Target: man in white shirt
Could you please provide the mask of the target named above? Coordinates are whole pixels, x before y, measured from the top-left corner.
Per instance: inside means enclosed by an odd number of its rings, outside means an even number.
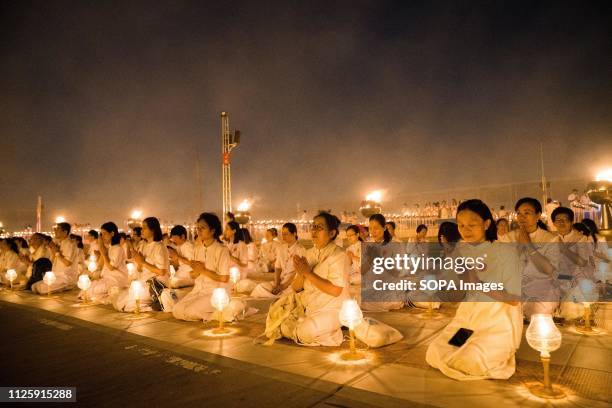
[[[56,240],[48,244],[52,254],[52,270],[55,274],[56,280],[48,286],[44,281],[39,281],[32,285],[32,291],[36,293],[44,294],[66,290],[75,286],[78,277],[77,248],[75,244],[69,237],[71,229],[71,225],[64,222],[56,225],[54,231]]]

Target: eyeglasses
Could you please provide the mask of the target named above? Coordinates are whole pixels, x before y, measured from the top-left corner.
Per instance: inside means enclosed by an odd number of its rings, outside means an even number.
[[[309,227],[310,231],[316,232],[317,231],[322,231],[326,229],[325,226],[318,224],[311,224]]]

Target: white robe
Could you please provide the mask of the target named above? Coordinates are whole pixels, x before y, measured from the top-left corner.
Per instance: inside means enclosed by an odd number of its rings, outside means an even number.
[[[202,320],[206,321],[212,319],[215,309],[211,304],[211,296],[214,289],[220,287],[226,288],[228,295],[232,287],[230,282],[225,283],[215,281],[204,275],[200,275],[195,280],[194,288],[183,298],[174,305],[172,313],[175,318],[181,320],[193,321]],[[225,276],[229,275],[230,259],[230,253],[228,248],[222,243],[216,241],[207,247],[199,243],[195,245],[194,256],[194,260],[204,263],[206,269],[213,271],[219,275]]]
[[[20,259],[18,254],[10,250],[8,250],[0,256],[0,279],[3,284],[9,286],[10,282],[5,273],[10,269],[14,269],[17,274],[17,276],[13,282],[14,285],[19,285],[22,279],[25,275],[27,271],[27,267],[25,263]]]
[[[515,373],[515,353],[521,342],[523,324],[520,304],[516,306],[492,300],[482,293],[469,295],[468,300],[461,303],[453,319],[432,342],[428,347],[426,354],[426,362],[449,377],[459,380],[500,379],[510,378]],[[486,242],[479,245],[461,248],[461,256],[477,257],[486,254],[486,269],[478,273],[478,278],[484,282],[503,282],[506,291],[520,297],[521,275],[518,255],[514,249],[503,244]],[[463,345],[459,347],[447,343],[461,327],[475,331]]]
[[[119,244],[108,247],[108,255],[110,266],[105,263],[100,274],[100,279],[95,280],[91,283],[91,287],[88,291],[89,296],[94,300],[101,300],[109,293],[112,287],[116,287],[119,289],[127,288],[129,285],[129,281],[125,253]]]
[[[140,311],[151,311],[151,298],[147,281],[154,277],[167,285],[168,283],[169,257],[167,249],[162,241],[151,241],[142,246],[142,254],[146,262],[153,265],[158,268],[167,271],[163,276],[158,276],[143,266],[137,279],[141,281],[142,288],[140,300]],[[112,299],[113,306],[117,311],[132,312],[136,309],[136,302],[130,291],[129,286],[119,292],[116,298]]]
[[[39,259],[44,258],[46,258],[50,260],[52,259],[52,254],[50,250],[45,244],[41,245],[32,252],[30,256],[30,259],[32,263]],[[32,273],[32,265],[29,265],[27,269],[27,273],[26,276],[28,280],[31,277]]]
[[[77,247],[70,239],[66,238],[59,243],[59,250],[63,257],[72,262],[71,265],[67,267],[56,255],[52,261],[52,269],[57,279],[49,286],[42,280],[33,284],[31,290],[35,293],[44,294],[62,291],[74,287],[78,278]]]
[[[296,242],[290,247],[287,244],[283,244],[279,249],[275,264],[275,269],[277,268],[281,270],[280,279],[280,284],[283,285],[290,285],[295,276],[295,270],[293,258],[295,255],[302,257],[306,256],[306,250],[303,246]],[[256,286],[251,293],[251,297],[260,298],[270,298],[288,293],[292,290],[289,286],[282,292],[276,296],[271,292],[274,288],[274,282],[263,282]]]
[[[351,266],[350,283],[357,285],[361,283],[361,241],[357,241],[356,243],[349,245],[345,250],[352,253],[360,259],[356,260],[349,257],[351,262]]]
[[[532,242],[540,254],[547,258],[555,270],[552,276],[539,271],[526,252],[520,254],[520,264],[524,265],[522,273],[523,283],[522,282],[523,297],[532,298],[533,300],[523,302],[523,313],[527,318],[536,313],[553,314],[557,308],[560,295],[557,282],[559,261],[559,241],[558,237],[551,233],[538,227],[534,232],[529,234]],[[513,230],[499,238],[499,242],[514,243],[518,243],[519,230]]]
[[[323,292],[308,280],[305,280],[303,290],[297,293],[299,311],[295,311],[285,318],[280,325],[282,336],[293,340],[300,344],[312,346],[339,346],[342,342],[343,336],[338,315],[344,299],[349,298],[348,285],[350,270],[349,260],[344,250],[331,241],[326,247],[320,249],[315,247],[308,249],[306,256],[308,263],[311,267],[313,272],[322,278],[343,289],[340,295],[335,297]],[[277,302],[284,302],[285,295],[277,300]]]

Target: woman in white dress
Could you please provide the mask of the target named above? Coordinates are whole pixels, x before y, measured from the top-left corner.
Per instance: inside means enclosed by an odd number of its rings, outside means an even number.
[[[295,256],[302,257],[306,256],[306,251],[304,247],[298,243],[298,237],[296,224],[291,223],[285,223],[282,228],[281,235],[284,242],[277,255],[275,269],[275,277],[273,282],[264,282],[257,285],[251,293],[251,297],[262,298],[269,298],[286,294],[292,291],[290,287],[295,276],[295,268],[293,260]]]
[[[581,222],[590,230],[590,236],[593,242],[594,250],[596,280],[604,283],[609,279],[609,275],[611,270],[612,248],[609,248],[606,238],[599,234],[599,230],[595,222],[591,219],[585,219]]]
[[[89,297],[93,300],[104,302],[112,287],[123,289],[128,287],[129,283],[125,253],[120,245],[120,238],[118,229],[115,223],[111,222],[102,224],[96,247],[101,259],[98,264],[101,268],[100,278],[92,281],[89,291]]]
[[[355,285],[359,285],[361,282],[361,245],[363,241],[359,233],[360,233],[359,228],[355,225],[351,225],[346,228],[346,236],[349,244],[346,250],[346,252],[350,260],[351,264],[350,284]]]
[[[520,344],[523,327],[520,300],[520,289],[521,281],[519,261],[516,251],[513,247],[495,242],[496,238],[496,226],[488,206],[480,200],[467,200],[459,205],[457,212],[457,221],[462,240],[456,248],[454,255],[473,258],[484,257],[486,267],[466,272],[467,276],[463,276],[463,280],[474,283],[487,282],[504,284],[504,291],[486,292],[469,291],[466,300],[461,303],[453,319],[432,342],[428,347],[426,354],[426,362],[449,377],[459,380],[500,379],[510,378],[515,373],[515,353]],[[448,343],[461,328],[473,331],[463,344],[455,345]]]
[[[558,304],[560,294],[557,282],[559,255],[559,240],[557,236],[547,231],[547,227],[541,219],[542,207],[539,201],[534,198],[526,197],[518,200],[515,206],[516,218],[519,228],[511,231],[499,238],[500,242],[518,243],[517,249],[519,253],[519,257],[523,266],[522,275],[522,297],[527,300],[523,303],[523,313],[528,320],[533,313],[554,314]]]
[[[0,278],[2,283],[6,286],[10,286],[10,281],[5,273],[11,269],[15,270],[17,275],[15,280],[13,282],[14,285],[19,285],[24,281],[27,270],[27,263],[23,262],[20,256],[19,249],[16,241],[12,238],[0,239]]]
[[[224,237],[230,252],[230,266],[237,266],[240,271],[240,279],[246,279],[248,274],[248,249],[239,225],[236,221],[229,221],[226,225],[224,232]]]
[[[273,272],[276,259],[276,255],[277,251],[281,244],[277,239],[278,233],[276,228],[270,228],[266,230],[264,241],[262,240],[259,256],[259,270],[262,272]]]
[[[215,288],[225,288],[229,292],[231,288],[229,281],[230,253],[228,248],[221,241],[222,226],[218,217],[211,213],[202,213],[199,217],[196,224],[197,232],[197,239],[194,250],[194,259],[191,263],[192,270],[192,277],[195,281],[192,291],[174,305],[172,313],[176,319],[190,321],[202,320],[206,321],[211,319],[215,310],[211,303],[211,297]],[[226,314],[224,309],[224,319]]]
[[[245,244],[246,244],[248,257],[247,275],[256,272],[259,253],[257,246],[252,237],[249,230],[246,228],[241,228]]]
[[[296,276],[292,284],[293,292],[280,297],[269,309],[266,326],[266,336],[272,340],[282,337],[290,339],[301,345],[316,346],[339,346],[342,342],[343,336],[338,315],[343,301],[349,297],[348,288],[348,278],[350,271],[349,259],[343,249],[337,246],[334,241],[339,231],[339,221],[337,217],[323,211],[313,219],[311,230],[314,247],[308,250],[305,257],[294,256],[294,266],[296,270]]]
[[[169,270],[169,257],[168,252],[162,241],[162,233],[159,221],[154,217],[148,217],[143,220],[142,225],[142,236],[145,242],[142,248],[142,252],[133,251],[134,261],[138,271],[138,275],[137,279],[141,281],[142,287],[140,302],[140,310],[145,311],[153,310],[151,306],[152,301],[148,286],[152,284],[151,280],[155,278],[167,286],[169,282],[168,274]],[[117,297],[112,301],[115,309],[119,311],[132,312],[135,310],[136,304],[134,297],[129,288],[120,291]]]

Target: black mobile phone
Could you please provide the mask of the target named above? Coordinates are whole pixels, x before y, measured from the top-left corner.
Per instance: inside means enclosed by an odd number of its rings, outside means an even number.
[[[474,332],[473,330],[468,329],[464,328],[460,328],[453,336],[449,341],[448,343],[453,346],[460,347],[465,344],[465,343]]]

